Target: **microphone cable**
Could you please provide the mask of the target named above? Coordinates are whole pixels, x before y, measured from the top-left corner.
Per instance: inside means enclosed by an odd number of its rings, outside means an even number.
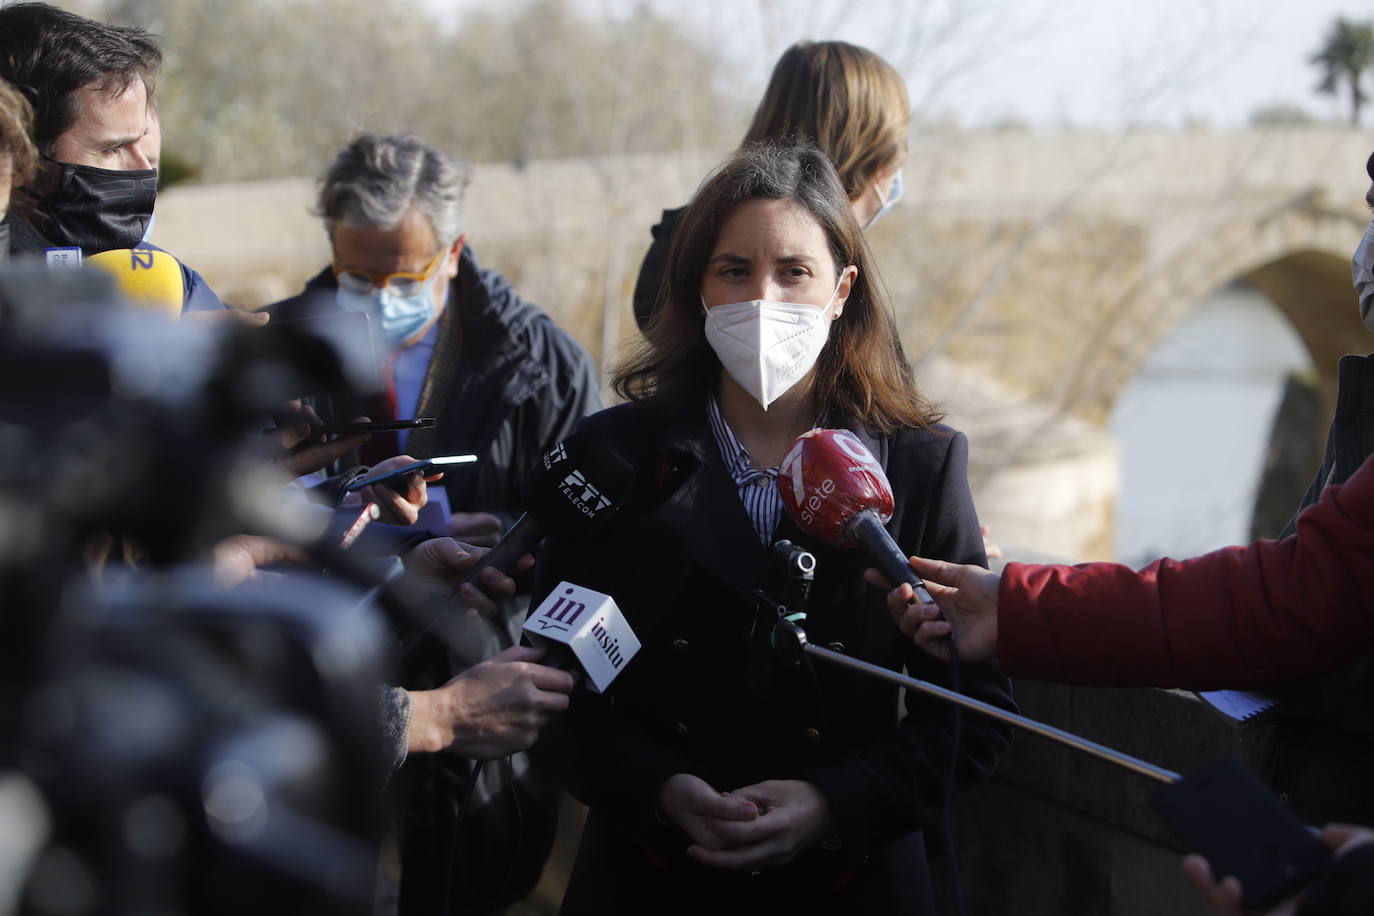
[[[515,791],[515,774],[513,762],[513,755],[509,755],[504,758],[506,770],[506,783],[509,788],[514,811],[515,839],[509,859],[509,863],[506,872],[498,886],[498,892],[504,893],[514,874],[516,866],[519,861],[524,841],[524,817],[520,802],[519,792]]]
[[[442,912],[446,915],[453,912],[453,890],[459,863],[459,857],[464,848],[462,829],[464,820],[470,807],[475,788],[480,779],[486,760],[476,760],[470,772],[468,784],[461,801],[459,811],[454,823],[454,834],[449,844],[448,866],[445,870],[443,885],[444,889],[444,908]]]
[[[953,713],[952,736],[952,753],[947,773],[942,815],[942,826],[949,865],[949,872],[956,913],[964,916],[964,905],[953,826],[953,805],[962,738],[962,707],[955,706]],[[951,688],[954,692],[962,694],[960,667],[954,624],[948,621],[951,627],[948,636]]]
[[[777,617],[800,625],[805,622],[809,609],[811,583],[814,577],[815,563],[814,555],[787,540],[779,540],[773,544],[772,551],[765,566],[764,584],[750,593],[750,597],[772,611]],[[962,707],[954,706],[951,730],[951,755],[946,771],[940,823],[948,859],[952,894],[958,916],[964,915],[963,897],[952,825],[953,817],[952,807],[962,742]],[[941,613],[940,618],[950,624],[950,631],[946,638],[949,646],[950,686],[954,692],[962,694],[961,671],[954,625]],[[809,563],[797,563],[798,553],[810,558]]]
[[[476,760],[470,774],[470,778],[455,823],[453,840],[450,844],[449,865],[444,877],[444,914],[453,913],[453,888],[464,845],[462,829],[465,818],[470,809],[475,789],[481,777],[486,760]],[[498,899],[504,893],[514,875],[524,843],[524,814],[515,785],[515,773],[512,755],[506,755],[502,760],[505,770],[505,788],[509,792],[514,813],[515,837],[506,871],[496,889]]]

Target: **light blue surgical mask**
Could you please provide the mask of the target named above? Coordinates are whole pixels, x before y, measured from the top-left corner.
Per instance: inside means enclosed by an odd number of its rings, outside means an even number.
[[[365,312],[375,322],[383,340],[394,349],[398,349],[434,319],[440,306],[447,300],[448,287],[441,263],[434,279],[409,296],[401,296],[388,287],[374,288],[365,293],[339,287],[335,301],[345,310]],[[437,305],[431,287],[434,282],[443,283],[442,301]]]
[[[869,229],[901,199],[903,187],[901,170],[899,169],[894,176],[891,185],[887,198],[883,200],[881,192],[877,182],[874,183],[875,192],[882,202],[879,209],[873,214],[863,227],[865,232]]]
[[[1352,259],[1352,278],[1359,305],[1362,320],[1366,327],[1374,332],[1374,220],[1371,221]]]

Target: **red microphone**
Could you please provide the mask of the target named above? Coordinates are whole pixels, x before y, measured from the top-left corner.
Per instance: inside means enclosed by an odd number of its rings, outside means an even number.
[[[781,463],[777,480],[783,505],[790,516],[805,532],[836,546],[860,546],[891,583],[910,582],[920,603],[935,604],[923,583],[884,526],[892,515],[894,503],[891,487],[879,462],[856,435],[844,429],[812,429],[798,438]]]

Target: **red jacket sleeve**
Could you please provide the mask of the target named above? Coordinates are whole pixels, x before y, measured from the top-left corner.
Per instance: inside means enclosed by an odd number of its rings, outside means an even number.
[[[1374,649],[1374,461],[1371,457],[1344,485],[1330,487],[1299,517],[1296,535],[1280,541],[1259,541],[1247,547],[1231,547],[1188,560],[1162,559],[1137,572],[1119,564],[1095,563],[1076,566],[1007,564],[999,591],[998,656],[1003,672],[1015,676],[1093,684],[1150,685],[1204,689],[1258,687],[1321,671]]]

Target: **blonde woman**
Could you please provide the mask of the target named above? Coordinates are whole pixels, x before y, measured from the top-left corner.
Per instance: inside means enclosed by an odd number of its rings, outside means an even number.
[[[0,260],[7,258],[9,253],[9,224],[5,220],[14,188],[23,186],[28,180],[35,166],[37,155],[31,139],[32,113],[29,104],[21,94],[4,80],[0,78]]]
[[[859,225],[866,229],[901,197],[901,166],[906,154],[910,103],[901,75],[877,54],[856,45],[838,41],[800,41],[789,48],[778,61],[742,145],[786,137],[813,143],[831,159]],[[662,221],[652,229],[653,241],[644,259],[634,293],[634,312],[642,330],[657,311],[657,300],[672,237],[685,208],[663,211]]]

